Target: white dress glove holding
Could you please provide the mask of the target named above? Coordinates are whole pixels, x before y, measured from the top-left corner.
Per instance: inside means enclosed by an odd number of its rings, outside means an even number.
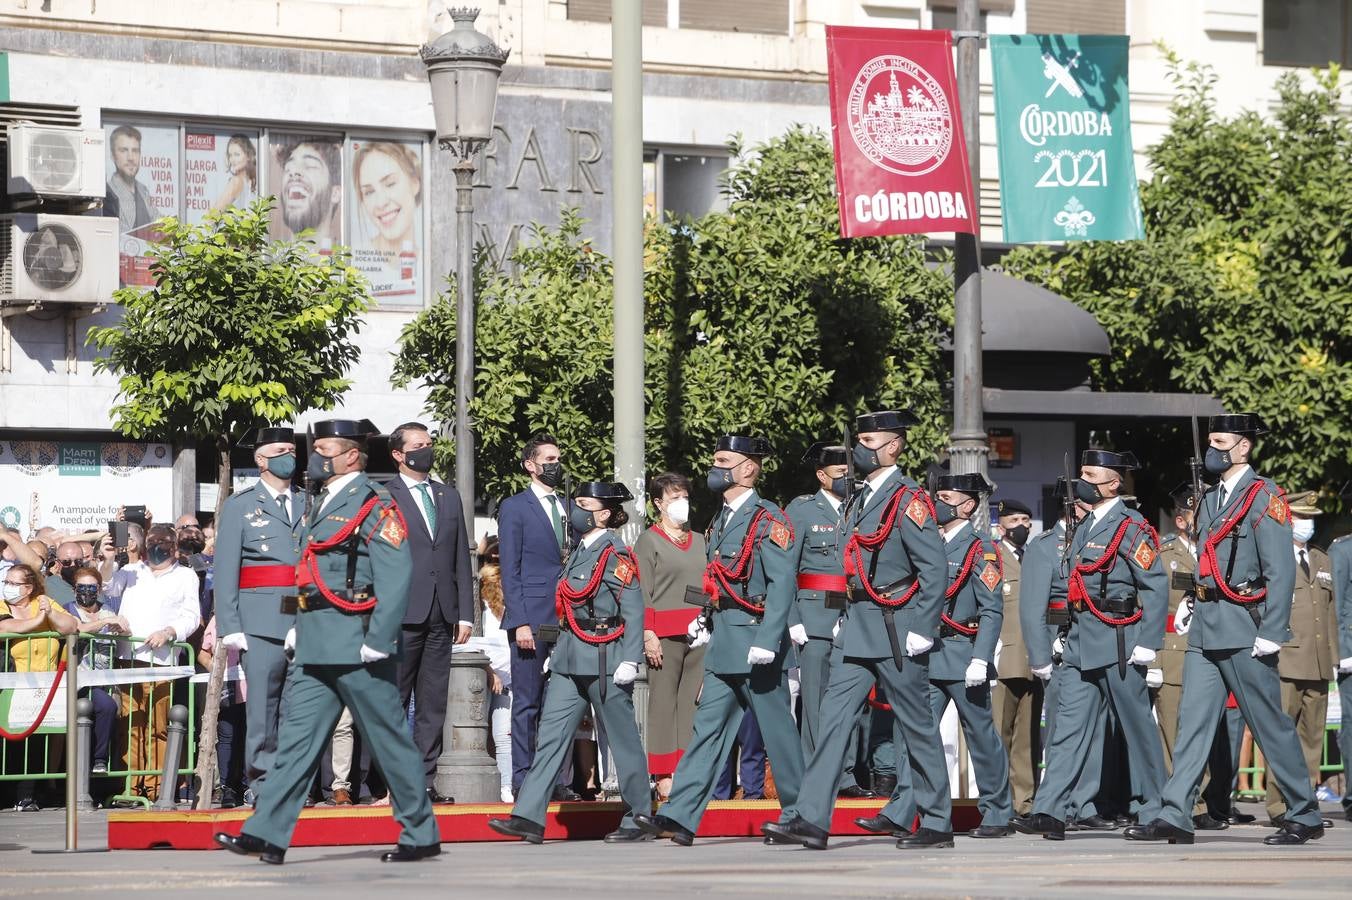
[[[1337,665],[1337,670],[1339,674],[1352,672],[1352,657],[1340,659]]]
[[[690,640],[690,648],[694,649],[708,643],[711,636],[710,632],[705,625],[703,616],[698,616],[687,629],[687,634]]]
[[[294,627],[289,629],[284,639],[284,649],[294,652],[296,645],[296,631]]]
[[[776,656],[774,652],[758,647],[753,646],[748,649],[747,662],[752,665],[763,665],[771,663],[775,660]]]
[[[998,672],[1003,646],[1003,642],[1001,639],[997,639],[997,643],[993,655],[992,663]]]
[[[1251,654],[1254,658],[1270,655],[1276,653],[1281,649],[1281,645],[1261,637],[1255,637],[1253,648]]]
[[[967,687],[972,688],[979,687],[987,682],[988,663],[984,660],[976,659],[971,659],[965,673],[965,683]]]
[[[632,684],[635,680],[638,673],[638,667],[636,663],[629,661],[624,661],[617,666],[613,676],[613,680],[616,685],[621,686]]]
[[[368,664],[380,661],[388,658],[390,654],[375,650],[364,644],[360,647],[360,657],[363,664]]]
[[[1052,673],[1053,665],[1049,663],[1043,666],[1031,668],[1032,673],[1038,678],[1044,682],[1049,680]]]
[[[1180,603],[1173,618],[1175,634],[1186,635],[1189,630],[1193,612],[1189,605],[1185,603]]]
[[[1134,665],[1148,665],[1154,662],[1156,657],[1156,651],[1138,645],[1133,648],[1130,657],[1129,662]]]
[[[248,645],[247,638],[245,634],[237,632],[237,633],[228,634],[221,638],[221,645],[228,649],[240,651],[248,651]]]
[[[1145,681],[1148,688],[1159,688],[1163,683],[1163,673],[1162,669],[1155,668],[1151,668],[1146,671]]]
[[[834,640],[838,636],[843,623],[843,618],[837,620],[833,626],[832,633],[832,637]]]
[[[1056,655],[1063,655],[1065,650],[1065,642],[1062,637],[1058,636],[1053,642],[1052,646],[1053,654]]]
[[[933,646],[934,642],[932,639],[919,635],[913,632],[908,632],[905,639],[905,647],[907,656],[915,656],[926,652]]]
[[[801,624],[797,624],[789,627],[788,632],[790,638],[796,646],[801,647],[807,643],[809,639],[805,626]]]

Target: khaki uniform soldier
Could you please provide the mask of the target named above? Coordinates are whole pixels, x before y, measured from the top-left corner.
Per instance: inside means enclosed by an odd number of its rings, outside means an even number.
[[[1283,710],[1293,719],[1313,786],[1318,786],[1325,738],[1329,685],[1338,663],[1335,645],[1336,623],[1334,618],[1332,565],[1325,552],[1308,544],[1314,530],[1314,517],[1321,515],[1315,491],[1292,494],[1288,499],[1293,527],[1293,545],[1297,564],[1290,622],[1291,639],[1284,644],[1278,658]],[[1279,824],[1285,807],[1274,781],[1268,780],[1266,806],[1270,817]]]
[[[1165,763],[1172,770],[1179,706],[1182,690],[1184,658],[1187,647],[1186,633],[1178,633],[1179,608],[1183,605],[1187,616],[1185,599],[1192,591],[1197,564],[1196,551],[1187,536],[1191,530],[1190,520],[1195,502],[1189,487],[1173,495],[1176,534],[1161,544],[1160,560],[1169,579],[1169,603],[1164,644],[1157,656],[1155,667],[1147,673],[1162,739]]]
[[[998,547],[1003,576],[1002,592],[1003,616],[999,650],[995,663],[997,682],[992,694],[995,722],[1009,759],[1009,776],[1014,814],[1024,815],[1031,812],[1041,754],[1040,732],[1044,693],[1042,681],[1031,674],[1027,647],[1023,637],[1019,611],[1023,556],[1030,536],[1032,510],[1020,501],[1005,498],[997,504],[997,516],[1003,535]]]

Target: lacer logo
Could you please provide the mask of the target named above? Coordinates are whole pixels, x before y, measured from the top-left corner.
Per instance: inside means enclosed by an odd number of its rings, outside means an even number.
[[[926,70],[902,56],[885,55],[873,58],[860,69],[851,87],[847,107],[847,117],[853,139],[862,153],[883,170],[913,177],[931,172],[945,160],[951,148],[954,129],[950,104],[938,82]]]

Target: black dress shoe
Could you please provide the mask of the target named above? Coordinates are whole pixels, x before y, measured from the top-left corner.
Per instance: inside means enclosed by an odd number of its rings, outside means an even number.
[[[922,827],[912,835],[899,839],[896,845],[898,849],[925,849],[952,848],[954,844],[952,832],[942,832]]]
[[[1121,827],[1115,822],[1097,814],[1067,822],[1066,831],[1111,831]]]
[[[637,828],[620,828],[608,834],[604,838],[604,843],[618,843],[641,842],[654,840],[656,836]]]
[[[394,850],[383,853],[380,858],[382,862],[409,862],[436,856],[441,853],[440,843],[422,846],[398,845]]]
[[[1285,822],[1279,831],[1264,838],[1264,845],[1294,845],[1303,844],[1310,840],[1316,840],[1324,837],[1324,826],[1307,826],[1294,822]]]
[[[1183,844],[1190,845],[1194,843],[1194,834],[1158,818],[1145,825],[1136,825],[1128,826],[1124,832],[1124,839],[1131,841],[1151,842],[1158,841],[1167,841],[1170,845],[1177,844]]]
[[[893,793],[897,785],[897,778],[893,775],[886,775],[874,774],[872,781],[872,789],[877,796],[884,797],[890,797]]]
[[[1203,813],[1193,816],[1194,830],[1225,830],[1229,828],[1229,823],[1221,820],[1217,820],[1208,814]]]
[[[1064,840],[1065,836],[1066,826],[1064,822],[1049,815],[1035,813],[1028,816],[1017,816],[1011,819],[1010,825],[1017,831],[1024,834],[1040,835],[1049,840]]]
[[[867,789],[855,784],[838,791],[838,797],[844,799],[866,799],[878,796],[874,791]]]
[[[798,845],[796,841],[791,840],[771,834],[766,834],[763,838],[762,844],[769,846],[777,846]]]
[[[544,826],[518,816],[513,815],[509,818],[497,818],[489,819],[487,823],[490,828],[501,834],[522,839],[531,844],[542,844],[544,837]]]
[[[1138,824],[1137,819],[1134,815],[1126,814],[1119,814],[1113,817],[1114,827],[1123,828],[1131,825]]]
[[[765,822],[760,829],[766,836],[801,845],[809,849],[820,850],[826,849],[829,836],[828,832],[798,816],[787,822]]]
[[[583,799],[581,795],[574,791],[569,786],[563,785],[556,785],[552,791],[551,800],[557,802],[579,802]]]
[[[1011,826],[982,825],[977,828],[969,830],[967,833],[969,837],[982,839],[1001,838],[1011,835],[1015,832]]]
[[[1249,814],[1236,811],[1233,808],[1225,818],[1229,825],[1242,825],[1253,824],[1256,820],[1256,816]]]
[[[426,791],[429,800],[434,803],[451,804],[455,803],[454,797],[442,795],[433,787],[428,787]]]
[[[854,823],[860,828],[869,833],[897,837],[905,837],[911,834],[910,830],[894,822],[882,814],[871,817],[859,817],[854,819]]]
[[[220,846],[236,854],[249,856],[256,855],[264,862],[276,865],[284,863],[285,849],[269,843],[259,838],[243,833],[237,836],[221,832],[217,832],[214,836],[215,843]]]
[[[675,843],[681,846],[690,846],[694,839],[694,833],[668,817],[660,814],[650,816],[639,814],[634,817],[635,825],[644,832],[657,837],[668,837]]]

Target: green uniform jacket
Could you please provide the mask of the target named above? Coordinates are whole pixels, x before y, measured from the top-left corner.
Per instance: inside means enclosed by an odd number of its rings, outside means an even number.
[[[1135,645],[1158,651],[1163,645],[1168,597],[1168,579],[1158,557],[1158,550],[1153,533],[1140,513],[1118,502],[1096,522],[1088,515],[1076,533],[1071,565],[1091,564],[1101,557],[1124,521],[1131,521],[1117,550],[1117,558],[1108,575],[1106,593],[1101,596],[1102,576],[1097,574],[1083,576],[1090,599],[1099,605],[1103,599],[1118,600],[1135,597],[1143,614],[1139,620],[1124,627],[1125,652],[1129,655]],[[1065,661],[1084,671],[1118,663],[1117,628],[1100,621],[1087,607],[1072,613],[1072,624],[1066,640]],[[1108,615],[1118,618],[1122,615],[1103,610]]]
[[[1328,552],[1333,570],[1333,586],[1335,601],[1338,637],[1335,645],[1339,659],[1352,658],[1352,534],[1338,538],[1331,544]]]
[[[1162,670],[1164,684],[1182,685],[1184,661],[1188,638],[1172,631],[1173,618],[1185,595],[1191,591],[1196,569],[1196,560],[1183,541],[1176,536],[1161,544],[1160,560],[1169,580],[1168,614],[1164,643],[1157,656],[1156,666]]]
[[[369,617],[369,626],[364,626],[364,616],[329,608],[299,612],[296,617],[296,664],[359,665],[361,645],[395,656],[399,655],[401,628],[407,605],[412,560],[406,530],[389,495],[384,500],[389,514],[383,518],[380,505],[367,515],[360,526],[354,587],[359,590],[371,584],[378,600]],[[320,497],[316,499],[311,522],[302,533],[302,549],[313,540],[328,540],[351,521],[374,491],[375,484],[361,472],[319,511]],[[345,589],[348,555],[342,546],[317,555],[319,574],[332,592]],[[314,591],[314,586],[302,590]]]
[[[743,596],[749,599],[764,597],[765,614],[757,618],[739,607],[714,612],[712,634],[705,657],[705,671],[726,675],[749,674],[752,668],[746,658],[752,645],[781,655],[776,665],[781,665],[789,620],[796,592],[796,583],[794,535],[783,511],[776,505],[762,499],[753,491],[721,529],[716,519],[707,536],[709,561],[720,559],[730,567],[735,565],[748,529],[757,510],[764,509],[775,519],[786,538],[782,544],[770,539],[772,522],[762,522],[758,527],[758,537],[753,546],[750,576]]]
[[[1059,525],[1028,539],[1022,563],[1019,611],[1020,622],[1027,650],[1030,667],[1039,668],[1052,663],[1052,644],[1059,627],[1047,624],[1047,607],[1053,599],[1064,603],[1068,590],[1068,581],[1062,565],[1066,532],[1064,528]]]
[[[799,496],[789,504],[786,511],[794,529],[795,539],[796,572],[800,574],[814,574],[843,576],[842,548],[845,540],[840,527],[840,515],[822,491],[815,494]],[[799,588],[796,593],[798,619],[804,625],[809,637],[831,639],[833,630],[841,614],[840,609],[828,609],[824,604],[825,591]]]
[[[1310,574],[1308,578],[1297,563],[1295,573],[1295,584],[1290,622],[1292,637],[1283,647],[1278,659],[1278,670],[1282,678],[1292,680],[1324,681],[1331,678],[1338,661],[1334,641],[1337,628],[1334,619],[1331,564],[1327,554],[1312,545],[1306,545]]]
[[[895,612],[894,619],[898,639],[903,645],[907,632],[937,640],[944,591],[947,584],[946,557],[943,541],[929,505],[909,494],[897,513],[893,529],[876,553],[863,550],[862,557],[864,573],[874,570],[871,582],[878,589],[914,577],[919,580],[919,588],[906,605]],[[850,577],[850,585],[855,590],[854,599],[849,604],[839,638],[844,656],[865,659],[892,658],[892,653],[882,608],[865,595],[858,577]],[[871,493],[863,507],[850,509],[854,532],[868,534],[878,531],[890,498],[904,487],[919,492],[917,484],[897,471],[889,474]]]
[[[1252,647],[1256,636],[1281,645],[1291,638],[1289,626],[1296,567],[1292,546],[1292,532],[1287,505],[1276,484],[1246,468],[1222,511],[1217,511],[1218,490],[1215,486],[1207,491],[1200,506],[1200,544],[1204,545],[1207,539],[1228,517],[1237,513],[1251,485],[1257,480],[1263,485],[1244,519],[1237,525],[1238,539],[1233,545],[1234,566],[1229,580],[1232,587],[1261,578],[1266,582],[1267,597],[1253,606],[1259,611],[1260,625],[1256,627],[1247,607],[1224,600],[1196,603],[1189,633],[1189,648],[1201,650],[1228,650]],[[1220,576],[1224,576],[1230,566],[1232,539],[1227,536],[1216,548]],[[1215,573],[1199,577],[1199,583],[1208,588],[1216,587]]]
[[[260,482],[227,498],[218,513],[216,521],[216,546],[214,560],[214,599],[219,636],[240,633],[282,640],[294,623],[294,615],[281,612],[281,597],[295,593],[295,587],[239,588],[240,568],[246,566],[287,566],[294,571],[299,558],[303,497],[296,493],[292,497],[294,524],[285,520],[284,511]]]
[[[969,524],[952,540],[946,542],[948,585],[953,583],[960,573],[967,554],[974,542],[981,545],[968,577],[952,601],[944,601],[952,608],[949,617],[962,624],[973,619],[979,619],[978,632],[974,638],[958,635],[939,638],[930,654],[929,675],[931,680],[959,681],[964,679],[968,665],[974,659],[986,660],[989,667],[1002,628],[1003,608],[997,548],[986,533],[978,532]]]
[[[617,616],[622,618],[625,630],[621,638],[606,645],[606,675],[611,676],[620,662],[639,663],[642,657],[644,612],[644,604],[637,571],[629,561],[623,541],[613,533],[607,532],[589,547],[579,546],[570,556],[562,577],[574,590],[583,588],[590,580],[605,548],[612,545],[617,553],[609,558],[591,609],[584,605],[574,610],[575,618],[607,619]],[[550,670],[566,675],[595,676],[599,674],[599,647],[584,641],[571,632],[561,619],[561,634],[550,656]]]
[[[1034,677],[1029,669],[1027,649],[1023,639],[1020,611],[1020,590],[1022,575],[1022,563],[1005,541],[997,544],[1003,575],[1001,590],[1003,605],[1000,639],[1002,646],[996,675],[1001,679],[1030,679]]]

